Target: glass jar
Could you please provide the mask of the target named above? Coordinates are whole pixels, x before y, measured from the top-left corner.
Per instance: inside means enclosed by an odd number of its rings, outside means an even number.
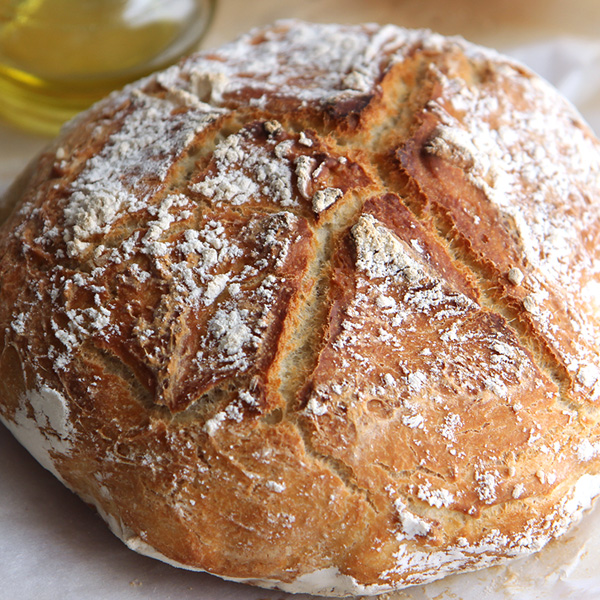
[[[127,83],[171,64],[184,55],[196,49],[213,16],[216,0],[0,0],[0,116],[24,128],[53,136],[63,122],[114,90]]]

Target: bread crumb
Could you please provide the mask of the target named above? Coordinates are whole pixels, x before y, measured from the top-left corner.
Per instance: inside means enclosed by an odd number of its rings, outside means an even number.
[[[282,125],[276,120],[269,120],[264,123],[264,128],[266,132],[270,135],[274,136],[278,134],[282,131]]]
[[[317,191],[313,197],[312,204],[314,212],[318,214],[322,212],[332,205],[343,196],[343,191],[338,188],[332,188],[331,187]]]
[[[521,483],[514,485],[514,487],[512,493],[512,498],[517,499],[521,497],[525,491],[525,486]]]
[[[302,131],[299,138],[298,143],[307,147],[312,147],[314,143],[305,133],[306,132]]]
[[[524,278],[524,273],[518,268],[514,267],[509,270],[508,275],[508,279],[513,285],[518,286],[523,282]]]
[[[307,414],[311,414],[315,416],[321,416],[327,413],[327,406],[323,404],[318,402],[313,396],[308,402],[304,412]]]
[[[522,304],[526,311],[534,315],[539,315],[540,311],[532,295],[528,295],[523,299]]]

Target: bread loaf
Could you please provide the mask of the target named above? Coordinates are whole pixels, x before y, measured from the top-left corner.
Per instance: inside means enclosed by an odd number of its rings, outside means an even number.
[[[327,595],[374,594],[494,564],[536,551],[566,530],[600,491],[600,145],[572,107],[545,82],[515,62],[464,41],[396,27],[321,25],[287,21],[251,33],[217,50],[201,53],[116,93],[72,121],[8,194],[16,206],[0,230],[0,414],[4,423],[44,466],[98,511],[130,548],[179,566],[268,587]]]

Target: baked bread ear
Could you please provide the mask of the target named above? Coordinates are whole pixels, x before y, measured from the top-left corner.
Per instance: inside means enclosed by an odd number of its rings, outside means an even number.
[[[180,566],[269,587],[327,595],[374,594],[493,564],[534,551],[564,532],[600,491],[599,369],[600,153],[598,142],[570,105],[537,76],[507,58],[457,39],[394,27],[321,25],[287,21],[253,32],[220,49],[199,54],[110,96],[68,125],[13,192],[17,206],[0,229],[0,414],[4,423],[42,464],[100,512],[115,533],[136,550]]]

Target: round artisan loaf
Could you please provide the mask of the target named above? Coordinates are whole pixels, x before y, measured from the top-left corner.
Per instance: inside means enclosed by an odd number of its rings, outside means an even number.
[[[388,26],[344,26],[281,22],[214,51],[195,55],[110,97],[76,119],[8,193],[17,206],[0,230],[0,413],[5,424],[45,466],[98,511],[128,546],[170,563],[268,587],[333,595],[376,593],[490,565],[537,550],[564,531],[600,491],[600,146],[574,110],[539,78],[512,61],[458,39]]]

